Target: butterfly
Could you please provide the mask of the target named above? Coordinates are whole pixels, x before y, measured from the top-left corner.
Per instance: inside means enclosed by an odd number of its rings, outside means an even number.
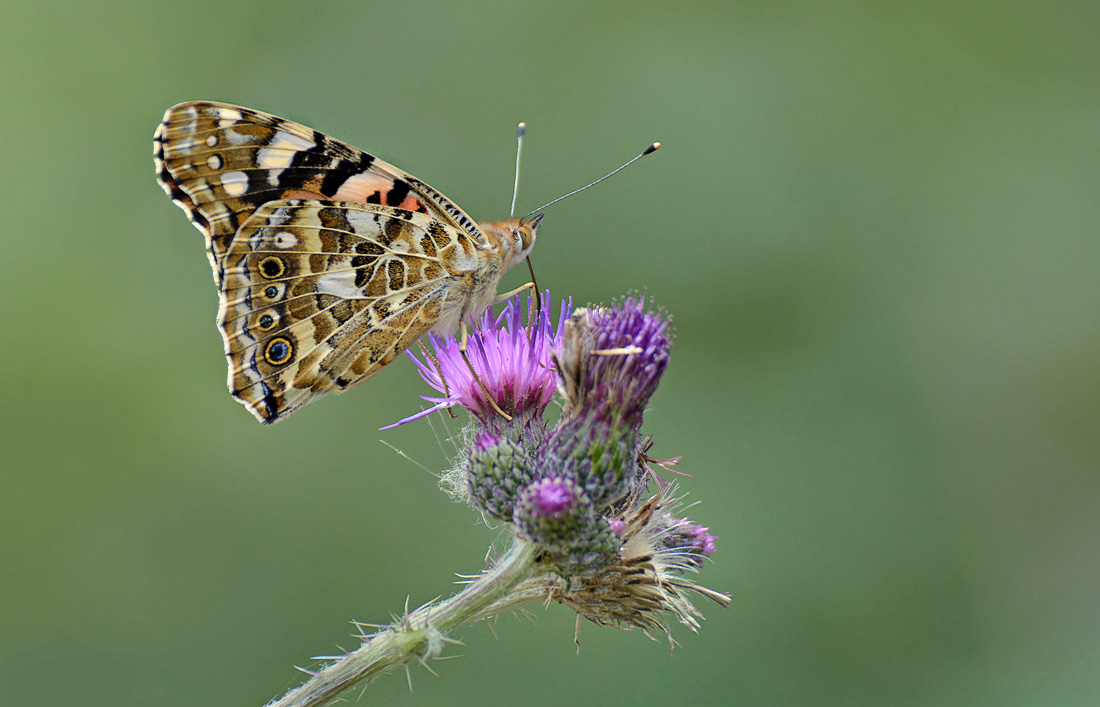
[[[543,215],[478,224],[440,192],[391,164],[308,127],[263,112],[216,102],[186,102],[168,109],[154,136],[154,159],[158,183],[204,235],[219,299],[218,324],[228,362],[228,389],[262,424],[274,423],[325,394],[347,390],[371,378],[430,330],[449,334],[499,300],[496,287],[507,270],[528,257]]]

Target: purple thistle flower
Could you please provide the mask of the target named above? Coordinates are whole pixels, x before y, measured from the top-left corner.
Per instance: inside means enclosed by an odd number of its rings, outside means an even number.
[[[709,555],[716,551],[716,546],[717,536],[709,535],[709,528],[703,527],[698,527],[696,533],[698,549],[704,554]]]
[[[697,567],[701,567],[703,559],[713,554],[716,550],[717,536],[711,535],[708,527],[697,525],[685,518],[676,518],[670,515],[665,520],[667,526],[661,533],[660,544],[671,552],[682,554],[683,561]]]
[[[575,482],[565,477],[549,476],[534,481],[521,492],[514,513],[514,521],[520,534],[555,552],[561,552],[576,543],[585,530],[596,519],[591,506]]]
[[[611,307],[577,310],[566,325],[559,357],[559,367],[568,415],[586,415],[593,412],[606,419],[620,416],[633,426],[639,427],[644,410],[668,364],[672,336],[667,315],[647,311],[643,297],[629,297]]]
[[[662,612],[670,613],[687,627],[697,631],[702,614],[690,601],[688,592],[695,592],[727,607],[729,596],[686,581],[686,574],[700,571],[707,551],[705,538],[710,538],[713,550],[713,540],[707,530],[671,513],[677,502],[667,487],[644,503],[629,510],[618,522],[612,521],[611,527],[621,541],[616,557],[587,576],[573,576],[570,588],[557,599],[594,623],[622,627],[637,627],[652,637],[652,632],[668,631],[668,626],[661,616]],[[703,538],[703,547],[695,545]]]
[[[564,326],[561,349],[554,354],[564,400],[562,416],[540,457],[561,466],[565,473],[578,480],[600,512],[629,497],[639,464],[638,431],[646,407],[668,365],[671,336],[666,315],[649,312],[642,297],[628,297],[613,306],[576,310]]]
[[[560,343],[560,331],[571,302],[561,303],[558,325],[555,331],[550,318],[550,294],[545,292],[542,307],[529,330],[523,323],[523,313],[519,296],[507,301],[499,315],[494,318],[489,309],[482,314],[469,334],[466,352],[477,378],[462,357],[457,338],[430,335],[428,340],[433,353],[423,361],[410,351],[405,352],[414,362],[422,379],[444,396],[420,396],[434,406],[380,429],[389,429],[425,417],[433,412],[462,404],[485,426],[492,421],[503,422],[493,403],[511,417],[518,418],[525,427],[540,416],[553,397],[557,385],[551,353]],[[530,313],[532,304],[529,296],[526,309]],[[487,390],[493,402],[486,396]]]
[[[578,492],[574,483],[565,479],[550,477],[538,481],[530,487],[531,501],[534,511],[541,516],[555,516],[560,517],[576,500]]]

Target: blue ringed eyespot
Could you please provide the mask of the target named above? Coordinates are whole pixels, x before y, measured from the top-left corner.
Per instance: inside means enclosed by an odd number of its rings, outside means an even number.
[[[278,337],[269,341],[265,348],[264,355],[268,363],[274,366],[281,366],[287,363],[291,358],[293,354],[293,347],[290,341],[283,337]]]

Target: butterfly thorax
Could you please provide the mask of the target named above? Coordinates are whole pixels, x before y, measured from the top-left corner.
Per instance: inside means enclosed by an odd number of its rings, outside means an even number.
[[[479,250],[478,264],[462,276],[462,285],[452,288],[442,303],[438,319],[432,328],[437,333],[454,334],[462,323],[478,316],[497,300],[497,288],[502,277],[510,268],[524,260],[534,245],[539,219],[528,221],[513,219],[508,221],[480,223],[479,228],[486,238],[487,247]]]

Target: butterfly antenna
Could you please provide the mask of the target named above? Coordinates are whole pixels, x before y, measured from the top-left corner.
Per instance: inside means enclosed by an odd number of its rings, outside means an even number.
[[[513,195],[509,215],[509,219],[514,218],[515,209],[518,192],[518,188],[520,176],[520,162],[524,135],[526,127],[525,122],[520,122],[517,127],[517,148],[514,186]]]
[[[639,154],[627,162],[603,176],[588,184],[553,200],[533,210],[520,219],[526,221],[531,215],[543,210],[554,204],[592,187],[609,178],[632,164],[638,160],[654,152],[661,147],[661,142],[654,142]]]
[[[525,122],[520,122],[517,127],[517,149],[514,186],[509,218],[513,218],[518,194],[522,148],[526,127]],[[527,256],[526,261],[530,272],[534,306],[533,310],[528,308],[528,327],[529,331],[533,330],[533,321],[541,308],[540,295],[536,280],[530,255]]]

